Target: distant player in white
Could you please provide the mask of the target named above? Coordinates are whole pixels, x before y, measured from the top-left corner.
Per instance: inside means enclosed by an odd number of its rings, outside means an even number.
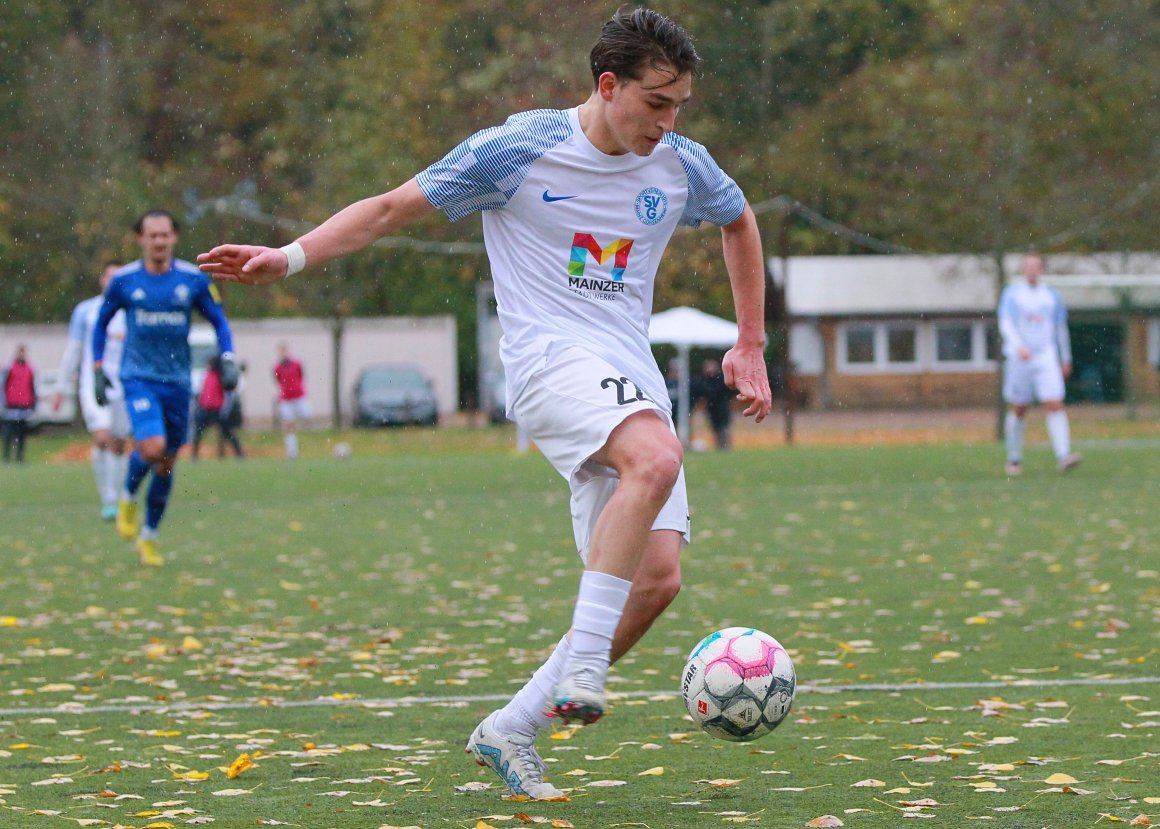
[[[94,395],[92,360],[92,333],[103,296],[99,295],[78,303],[71,315],[68,334],[68,341],[57,375],[57,388],[52,401],[54,410],[59,410],[66,392],[78,381],[78,398],[86,428],[92,437],[91,462],[102,505],[101,518],[110,521],[116,517],[118,496],[127,468],[127,440],[131,431],[119,381],[119,367],[125,335],[125,320],[123,312],[118,312],[108,328],[109,338],[104,361],[105,372],[113,382],[109,390],[107,407],[98,405]],[[103,291],[120,265],[106,264],[99,279],[100,286]]]
[[[1025,419],[1028,406],[1037,400],[1047,409],[1046,423],[1059,470],[1065,472],[1079,465],[1081,456],[1071,451],[1069,423],[1063,404],[1066,378],[1072,373],[1072,359],[1066,309],[1057,291],[1039,282],[1045,266],[1038,255],[1030,254],[1023,259],[1024,281],[1008,285],[1001,294],[997,315],[1005,356],[1003,395],[1010,407],[1005,420],[1007,462],[1006,471],[1009,476],[1019,475],[1022,471]]]
[[[570,485],[573,526],[578,549],[585,563],[570,632],[510,703],[481,722],[467,743],[478,762],[495,770],[514,793],[538,799],[562,796],[544,777],[546,767],[534,747],[535,736],[556,717],[590,723],[604,714],[607,667],[635,644],[680,590],[680,552],[689,537],[681,444],[674,433],[666,387],[650,348],[647,334],[656,270],[677,225],[721,225],[724,257],[734,296],[740,338],[723,359],[725,379],[758,422],[770,412],[771,398],[765,363],[763,258],[756,220],[740,189],[700,145],[672,132],[678,112],[689,98],[699,57],[683,28],[648,8],[616,13],[604,26],[590,57],[595,89],[584,104],[569,110],[541,110],[514,115],[503,125],[477,133],[397,190],[353,204],[284,249],[224,244],[199,257],[203,270],[227,280],[265,284],[362,248],[439,208],[454,221],[480,210],[503,333],[501,344],[510,412]]]

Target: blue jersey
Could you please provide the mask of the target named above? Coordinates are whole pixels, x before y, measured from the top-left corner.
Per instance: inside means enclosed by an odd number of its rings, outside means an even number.
[[[150,274],[140,260],[119,270],[107,287],[94,328],[92,350],[94,361],[102,361],[107,339],[106,328],[117,310],[125,309],[126,331],[120,370],[120,380],[174,383],[188,389],[190,385],[191,356],[188,338],[194,308],[214,326],[221,352],[233,352],[232,335],[220,302],[220,295],[210,279],[189,262],[174,259],[165,274]]]

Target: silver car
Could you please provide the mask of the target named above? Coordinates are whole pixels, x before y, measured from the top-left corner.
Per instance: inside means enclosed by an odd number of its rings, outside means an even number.
[[[378,426],[416,424],[423,425],[436,425],[438,421],[438,407],[431,380],[414,364],[388,364],[368,367],[361,372],[354,386],[354,421],[356,426]]]

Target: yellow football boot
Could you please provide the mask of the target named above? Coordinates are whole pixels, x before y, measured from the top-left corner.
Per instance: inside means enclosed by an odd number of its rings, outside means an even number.
[[[140,562],[143,566],[156,567],[164,566],[165,560],[160,552],[156,539],[146,538],[138,538],[136,545]]]
[[[138,511],[138,503],[134,500],[121,500],[117,504],[116,529],[123,538],[131,540],[136,537],[140,530],[140,521]]]

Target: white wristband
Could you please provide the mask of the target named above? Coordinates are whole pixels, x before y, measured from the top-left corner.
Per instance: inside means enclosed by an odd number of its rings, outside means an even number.
[[[296,241],[279,249],[287,256],[288,262],[287,277],[291,276],[303,270],[306,264],[306,258],[304,250],[299,242]]]

